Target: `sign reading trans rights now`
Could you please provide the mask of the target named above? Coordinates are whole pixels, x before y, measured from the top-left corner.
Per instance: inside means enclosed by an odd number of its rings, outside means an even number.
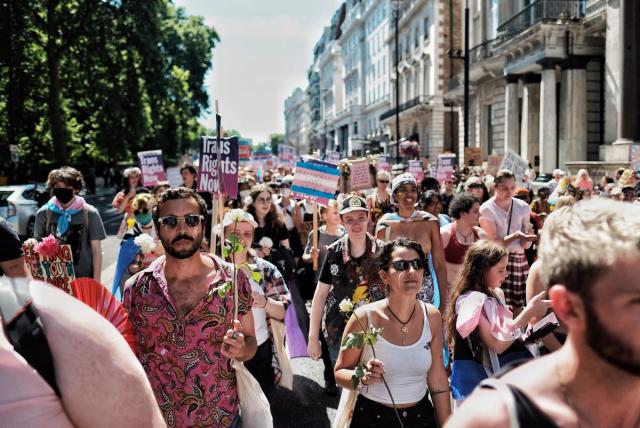
[[[218,193],[224,193],[234,200],[237,196],[238,168],[239,157],[238,138],[234,136],[226,139],[219,139],[219,143],[215,137],[201,137],[201,144],[199,172],[197,181],[198,185],[198,191],[211,193],[217,198]]]
[[[335,193],[338,187],[338,183],[340,176],[338,166],[328,162],[311,159],[305,162],[297,162],[292,188],[293,198],[300,198],[326,206],[327,206],[330,200],[335,199]]]

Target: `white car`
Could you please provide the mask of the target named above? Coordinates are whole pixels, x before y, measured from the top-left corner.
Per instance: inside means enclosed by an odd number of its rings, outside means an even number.
[[[45,191],[44,185],[40,184],[25,184],[23,185],[10,185],[0,186],[0,217],[5,218],[18,234],[22,238],[28,238],[33,237],[35,222],[35,216],[37,211],[49,198],[49,193]]]

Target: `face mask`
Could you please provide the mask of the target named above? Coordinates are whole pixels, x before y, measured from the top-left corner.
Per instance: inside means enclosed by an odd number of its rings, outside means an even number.
[[[239,192],[239,196],[241,200],[243,200],[248,196],[250,195],[251,191],[249,190],[243,190]]]
[[[281,190],[281,193],[283,197],[288,198],[291,196],[292,192],[290,188],[285,188]]]
[[[144,214],[136,214],[135,216],[136,222],[142,225],[146,225],[150,223],[152,220],[152,215],[151,213],[148,213]]]
[[[53,190],[53,194],[57,199],[58,201],[64,205],[65,205],[73,199],[74,195],[73,189],[65,188],[54,188]]]

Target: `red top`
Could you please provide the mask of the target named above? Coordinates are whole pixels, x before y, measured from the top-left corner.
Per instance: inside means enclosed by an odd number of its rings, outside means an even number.
[[[444,248],[445,260],[450,263],[457,264],[462,264],[465,255],[470,245],[464,245],[458,242],[456,235],[457,222],[453,222],[451,229],[451,236],[448,245]],[[478,236],[474,228],[473,234],[474,236],[474,241],[478,240]]]

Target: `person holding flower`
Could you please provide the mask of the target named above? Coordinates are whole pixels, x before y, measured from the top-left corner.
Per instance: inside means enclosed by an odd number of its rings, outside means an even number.
[[[255,229],[258,225],[250,214],[240,209],[233,209],[224,216],[223,223],[225,238],[240,245],[236,246],[238,251],[228,255],[227,261],[233,263],[247,274],[251,286],[253,301],[252,310],[257,346],[257,351],[253,358],[245,362],[245,366],[257,380],[266,396],[270,401],[276,384],[281,380],[280,362],[275,347],[274,334],[271,324],[271,320],[283,321],[289,300],[289,292],[282,275],[273,264],[257,256],[255,251],[251,249]]]
[[[352,414],[351,427],[387,427],[391,426],[424,427],[443,426],[451,412],[448,379],[443,360],[442,348],[441,315],[435,307],[416,298],[426,270],[425,256],[421,245],[413,240],[400,238],[381,247],[376,256],[377,266],[388,298],[357,308],[346,325],[341,348],[335,368],[336,381],[344,388],[360,390]],[[350,301],[345,301],[340,305],[343,312],[349,313],[353,307]]]

